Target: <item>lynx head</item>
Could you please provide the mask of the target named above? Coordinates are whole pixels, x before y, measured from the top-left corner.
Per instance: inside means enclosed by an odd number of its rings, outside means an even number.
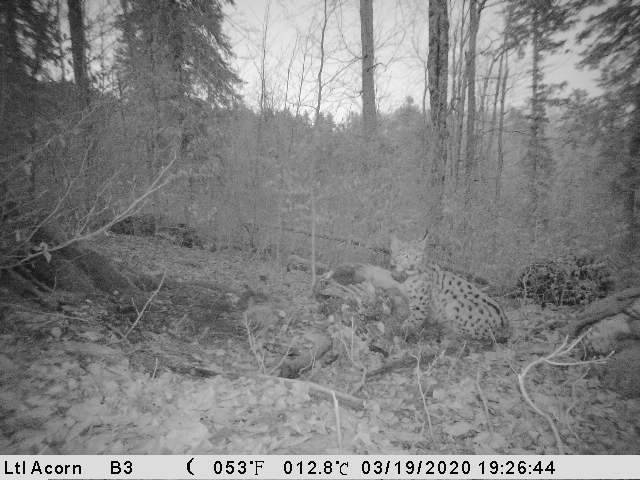
[[[394,235],[391,239],[391,267],[397,272],[405,272],[410,275],[419,272],[425,260],[425,250],[427,241],[427,237],[419,241],[411,241],[405,242],[400,240]]]

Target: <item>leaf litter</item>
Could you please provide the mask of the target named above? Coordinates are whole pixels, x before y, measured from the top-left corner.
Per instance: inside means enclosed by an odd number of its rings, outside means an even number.
[[[364,368],[373,369],[389,359],[368,357],[373,353],[360,351],[353,357],[342,355],[331,363],[315,365],[298,380],[280,379],[263,370],[255,351],[251,351],[239,317],[207,297],[218,289],[241,299],[246,291],[262,298],[278,313],[268,321],[287,322],[300,330],[327,327],[309,293],[309,276],[237,251],[212,252],[178,248],[154,239],[119,236],[102,238],[92,246],[128,267],[152,276],[166,271],[173,282],[188,282],[193,288],[162,291],[127,342],[117,334],[128,323],[103,299],[90,299],[64,307],[63,313],[45,312],[26,300],[14,303],[3,313],[0,324],[0,450],[8,454],[215,454],[342,453],[557,454],[557,440],[543,420],[524,402],[518,387],[517,373],[534,360],[553,351],[563,338],[561,331],[544,327],[564,323],[567,313],[545,311],[531,305],[509,312],[517,331],[509,345],[483,351],[464,346],[442,352],[437,344],[398,344],[392,354],[419,357],[427,351],[433,359],[362,382]],[[585,375],[584,368],[539,365],[524,379],[533,402],[554,420],[567,453],[623,454],[640,452],[640,407],[637,399],[624,399],[604,388],[596,377]],[[316,394],[318,385],[345,395],[357,389],[362,409]],[[260,352],[266,351],[267,341],[259,344]]]

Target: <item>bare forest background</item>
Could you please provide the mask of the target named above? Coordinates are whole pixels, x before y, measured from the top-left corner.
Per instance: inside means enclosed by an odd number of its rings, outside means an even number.
[[[640,243],[638,204],[640,153],[640,4],[631,0],[526,0],[510,1],[462,0],[397,3],[415,9],[411,24],[397,26],[401,31],[422,33],[397,37],[376,32],[377,1],[314,0],[307,3],[313,17],[308,29],[292,38],[288,58],[276,66],[269,59],[270,19],[267,6],[254,62],[260,80],[255,102],[239,96],[243,73],[234,68],[234,47],[225,31],[236,6],[219,0],[3,0],[0,4],[0,205],[1,209],[0,266],[12,266],[39,225],[56,223],[77,238],[90,236],[115,219],[142,209],[168,224],[185,223],[196,228],[209,247],[249,249],[278,261],[292,253],[329,262],[358,261],[383,262],[392,231],[404,238],[419,238],[429,229],[433,253],[441,263],[479,273],[500,284],[512,283],[522,267],[537,259],[587,251],[606,256],[634,276]],[[376,60],[376,49],[391,37],[412,45],[414,55],[405,61],[422,76],[421,97],[408,97],[400,107],[382,112],[376,88],[388,72]],[[544,62],[564,48],[569,35],[579,43],[583,68],[599,70],[602,96],[547,82]],[[346,7],[359,9],[359,44],[341,34],[342,11]],[[513,106],[514,76],[526,77],[528,103],[522,107]],[[362,99],[362,111],[340,114],[338,109],[347,91]],[[56,246],[36,245],[42,255]],[[514,70],[515,62],[528,68]],[[490,13],[492,25],[483,24]]]

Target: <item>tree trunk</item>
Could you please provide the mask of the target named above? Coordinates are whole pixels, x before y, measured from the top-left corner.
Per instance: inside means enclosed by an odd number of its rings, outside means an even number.
[[[316,150],[319,153],[312,156],[310,179],[311,205],[311,272],[312,276],[311,287],[312,294],[317,280],[316,275],[316,228],[317,212],[315,188],[316,180],[316,158],[323,150],[320,146],[321,139],[320,124],[321,105],[323,86],[322,80],[325,58],[325,39],[328,20],[328,0],[324,0],[323,5],[323,22],[321,30],[320,47],[320,62],[317,77],[317,102],[316,102],[314,123]]]
[[[495,92],[493,96],[493,103],[491,113],[491,119],[489,123],[489,137],[486,142],[483,154],[483,157],[487,159],[491,158],[494,138],[495,138],[497,123],[498,107],[500,96],[502,76],[504,68],[505,50],[501,49],[498,60],[498,70],[495,82]]]
[[[500,73],[497,80],[496,91],[496,99],[499,94],[499,109],[497,139],[497,162],[495,176],[493,211],[494,224],[493,235],[493,244],[494,252],[497,252],[499,247],[498,242],[498,236],[500,221],[500,205],[502,185],[502,175],[504,163],[504,126],[507,80],[509,75],[508,60],[508,50],[504,49],[500,63]],[[505,47],[506,45],[506,33],[505,35]]]
[[[477,135],[478,165],[487,160],[490,156],[490,152],[493,142],[497,109],[500,75],[498,71],[495,81],[495,95],[492,96],[489,91],[493,77],[493,72],[497,63],[499,69],[502,56],[502,51],[493,56],[487,73],[484,77],[479,109],[478,108],[479,127],[476,131],[488,132],[488,135]],[[483,185],[485,180],[482,167],[479,171],[479,180]],[[493,100],[492,110],[490,110],[491,96]]]
[[[507,81],[509,73],[508,62],[508,51],[503,52],[504,69],[501,74],[501,78],[498,79],[501,84],[500,89],[500,106],[497,137],[497,161],[495,187],[495,195],[494,199],[496,206],[499,204],[501,197],[501,178],[504,162],[504,128],[505,106],[506,99]],[[498,86],[495,94],[498,95]]]
[[[89,85],[86,56],[87,47],[85,35],[83,15],[82,0],[67,0],[69,25],[70,33],[74,75],[78,97],[81,107],[84,108],[89,105]]]
[[[370,139],[374,136],[376,129],[376,114],[375,95],[374,72],[375,67],[374,58],[373,15],[373,0],[360,0],[361,39],[362,49],[362,91],[363,107],[362,111],[364,135],[366,139]]]
[[[528,150],[529,172],[529,187],[528,185],[530,204],[529,208],[531,237],[535,244],[537,237],[537,228],[542,220],[539,203],[539,167],[541,163],[542,149],[542,144],[541,140],[544,116],[542,100],[540,91],[542,78],[541,67],[541,43],[542,39],[539,22],[539,12],[534,8],[532,12],[532,45],[533,49],[532,58],[532,84],[530,137]]]
[[[464,1],[462,6],[463,10],[460,21],[459,29],[454,29],[453,37],[452,60],[452,83],[450,108],[451,114],[451,119],[449,140],[449,161],[450,165],[449,170],[449,174],[453,180],[455,192],[458,190],[460,173],[460,167],[462,155],[462,146],[465,108],[466,94],[466,70],[463,66],[464,60],[464,48],[466,40],[464,6]]]
[[[266,79],[266,58],[268,47],[268,32],[270,12],[270,3],[268,2],[266,6],[263,21],[261,47],[260,72],[259,70],[260,82],[259,113],[257,120],[255,156],[253,154],[253,161],[251,166],[250,187],[251,191],[249,193],[251,213],[250,211],[252,226],[250,236],[250,243],[252,248],[255,247],[258,220],[261,196],[259,192],[265,158],[265,150],[264,131],[266,127],[268,108],[268,95]]]
[[[0,2],[0,19],[4,23],[3,27],[0,31],[2,37],[2,44],[5,48],[0,49],[0,121],[5,121],[8,106],[16,94],[16,87],[22,85],[25,77],[26,71],[24,59],[20,46],[18,37],[17,4],[16,0],[4,0]]]
[[[428,61],[430,96],[431,116],[432,123],[435,134],[434,157],[432,165],[432,186],[435,191],[435,223],[438,227],[443,221],[443,205],[447,163],[447,97],[448,75],[449,25],[447,0],[429,0],[429,48]]]
[[[448,148],[450,153],[449,160],[449,169],[448,173],[449,177],[453,179],[456,191],[457,189],[457,178],[458,174],[457,161],[457,147],[461,139],[457,127],[458,123],[459,99],[458,87],[459,77],[459,72],[457,60],[458,42],[458,37],[457,28],[452,28],[453,32],[450,45],[451,53],[451,66],[450,70],[451,80],[451,85],[449,109],[451,115],[449,133],[449,143]],[[462,15],[461,23],[464,23],[464,15]]]
[[[468,49],[466,58],[468,107],[467,108],[467,119],[465,173],[465,205],[468,209],[472,202],[474,186],[477,181],[476,128],[476,97],[475,92],[476,70],[476,45],[479,22],[479,9],[478,0],[470,0],[469,8],[470,12],[470,32]]]
[[[317,99],[315,109],[314,124],[317,128],[319,125],[320,113],[323,89],[322,77],[324,68],[325,56],[325,39],[328,20],[327,9],[328,7],[327,0],[324,0],[323,4],[324,12],[323,22],[321,30],[320,47],[320,62],[317,77]]]

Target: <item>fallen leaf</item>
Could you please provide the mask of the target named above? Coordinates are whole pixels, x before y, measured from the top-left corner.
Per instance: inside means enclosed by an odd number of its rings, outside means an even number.
[[[445,433],[455,437],[461,436],[466,434],[474,428],[474,426],[467,422],[456,422],[455,424],[449,425],[444,428]]]

